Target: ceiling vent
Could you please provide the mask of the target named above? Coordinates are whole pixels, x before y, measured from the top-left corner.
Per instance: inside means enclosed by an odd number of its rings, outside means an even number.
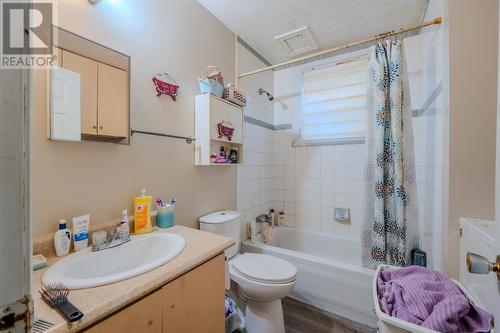
[[[311,32],[310,27],[306,26],[277,36],[273,38],[280,42],[282,46],[286,49],[290,56],[293,56],[309,52],[318,49],[317,43],[316,43]]]

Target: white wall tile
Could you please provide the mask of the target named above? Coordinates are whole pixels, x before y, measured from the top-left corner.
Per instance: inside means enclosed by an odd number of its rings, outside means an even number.
[[[335,167],[335,179],[345,180],[349,180],[350,170],[351,169],[347,166],[343,166],[339,165]]]

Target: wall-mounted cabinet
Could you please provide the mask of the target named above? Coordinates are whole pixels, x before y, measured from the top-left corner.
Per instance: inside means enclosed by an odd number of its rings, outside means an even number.
[[[81,56],[65,50],[61,50],[60,66],[75,72],[80,73],[80,92],[81,114],[81,134],[85,134],[90,135],[97,134],[97,97],[98,63],[97,61]]]
[[[88,136],[122,138],[127,137],[128,131],[128,73],[123,70],[62,49],[62,54],[61,67],[71,70],[80,74],[81,118],[81,135]]]
[[[127,142],[129,137],[129,79],[130,57],[59,28],[55,28],[59,37],[58,46],[53,48],[56,55],[56,65],[80,75],[80,131],[82,139],[100,140],[120,142]],[[52,104],[48,107],[52,109]]]
[[[209,94],[204,94],[195,96],[195,165],[237,165],[242,164],[244,159],[243,150],[243,108],[213,95]],[[224,147],[224,151],[229,155],[231,151],[237,151],[237,156],[236,163],[214,163],[213,155],[220,156],[221,147]],[[226,135],[220,135],[219,126],[222,122],[225,125],[230,125],[234,130],[230,139]]]
[[[128,73],[120,69],[98,62],[98,127],[97,131],[98,135],[114,137],[126,137],[129,129],[128,122]]]

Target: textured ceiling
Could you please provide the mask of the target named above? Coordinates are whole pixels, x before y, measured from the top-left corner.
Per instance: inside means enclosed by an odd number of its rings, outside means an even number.
[[[421,22],[428,0],[197,0],[221,21],[273,64],[288,60],[292,57],[287,52],[274,37],[292,30],[306,26],[310,26],[314,37],[320,49],[324,49],[352,42],[397,28],[414,25]]]

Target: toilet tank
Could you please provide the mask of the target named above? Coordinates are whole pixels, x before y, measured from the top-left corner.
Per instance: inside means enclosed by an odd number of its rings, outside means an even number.
[[[202,217],[199,219],[200,225],[200,230],[232,238],[236,244],[225,250],[225,255],[227,259],[231,258],[237,254],[239,249],[240,241],[240,213],[235,211],[231,211],[221,211],[212,213]]]

